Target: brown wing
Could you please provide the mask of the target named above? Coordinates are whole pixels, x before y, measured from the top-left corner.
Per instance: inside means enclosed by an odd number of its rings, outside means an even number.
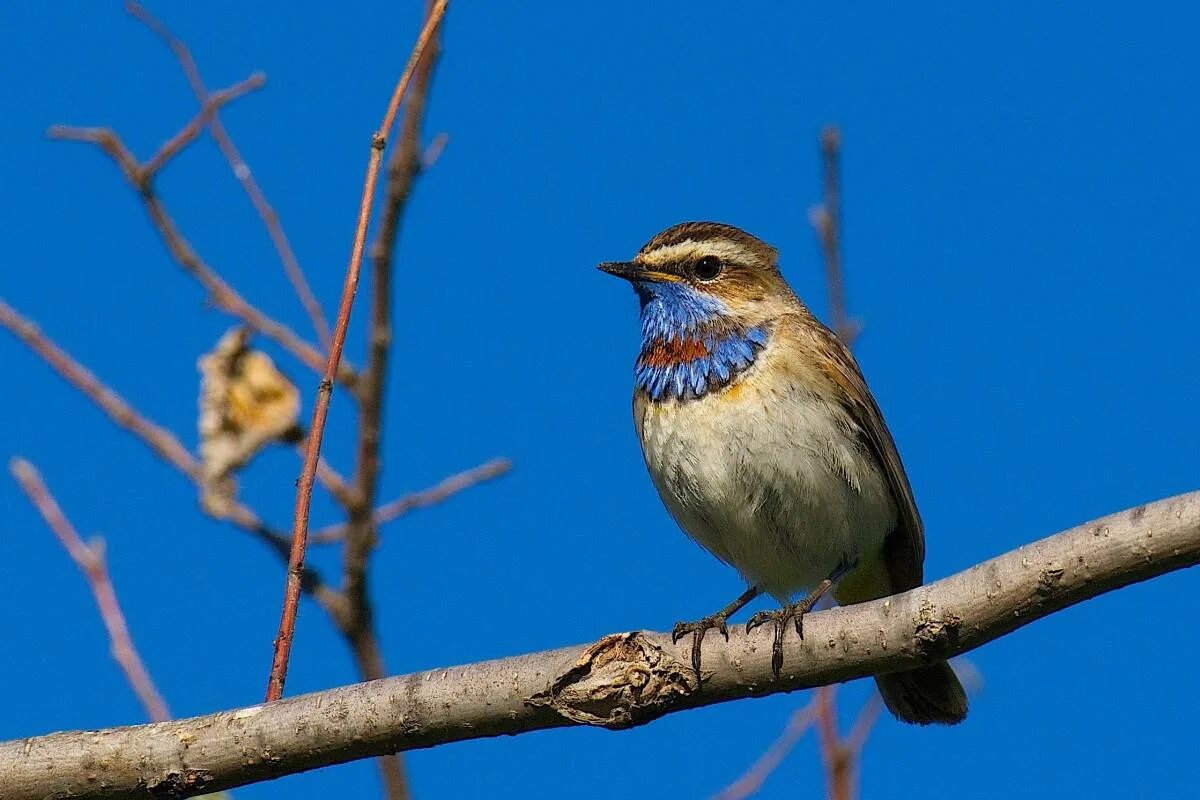
[[[924,538],[923,526],[908,479],[892,436],[853,356],[845,345],[829,330],[821,326],[816,343],[828,358],[818,359],[819,366],[829,379],[841,387],[846,409],[865,435],[867,444],[884,472],[898,510],[898,526],[886,537],[883,554],[893,593],[904,591],[923,583]]]

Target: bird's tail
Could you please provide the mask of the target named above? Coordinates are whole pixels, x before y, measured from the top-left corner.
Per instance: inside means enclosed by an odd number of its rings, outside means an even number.
[[[946,662],[941,662],[910,670],[874,676],[886,707],[900,720],[907,723],[922,725],[937,724],[957,724],[965,719],[968,707],[965,691],[954,672]]]

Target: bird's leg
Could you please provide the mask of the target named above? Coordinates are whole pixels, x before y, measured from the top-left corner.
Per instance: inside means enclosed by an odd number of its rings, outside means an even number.
[[[746,629],[748,633],[767,622],[771,621],[775,623],[775,628],[772,652],[772,671],[777,678],[780,674],[783,662],[783,642],[784,632],[789,621],[793,622],[798,635],[803,641],[803,619],[832,587],[836,582],[853,568],[855,564],[841,564],[828,578],[824,580],[812,591],[798,602],[784,605],[779,610],[758,612],[747,622]]]
[[[701,645],[704,635],[708,629],[717,628],[728,642],[727,619],[757,597],[761,592],[760,588],[752,586],[730,603],[714,614],[694,622],[677,622],[672,630],[672,643],[676,642],[686,634],[693,633],[691,661],[699,684],[701,680]]]

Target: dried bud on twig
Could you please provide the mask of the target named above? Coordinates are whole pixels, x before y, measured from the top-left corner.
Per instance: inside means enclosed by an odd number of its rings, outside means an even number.
[[[294,432],[300,409],[299,390],[276,368],[269,355],[249,348],[249,330],[237,327],[225,334],[211,352],[200,358],[197,364],[202,376],[199,409],[200,454],[202,463],[201,502],[206,511],[218,517],[226,516],[235,497],[237,487],[232,475],[250,460],[261,448]]]

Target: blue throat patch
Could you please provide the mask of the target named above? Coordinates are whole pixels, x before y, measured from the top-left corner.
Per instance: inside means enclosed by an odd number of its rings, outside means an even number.
[[[770,332],[765,326],[747,328],[732,322],[725,305],[717,299],[699,292],[686,284],[670,282],[638,282],[635,287],[641,301],[642,347],[635,370],[635,386],[655,401],[696,399],[725,388],[754,363],[757,355],[768,343]]]

